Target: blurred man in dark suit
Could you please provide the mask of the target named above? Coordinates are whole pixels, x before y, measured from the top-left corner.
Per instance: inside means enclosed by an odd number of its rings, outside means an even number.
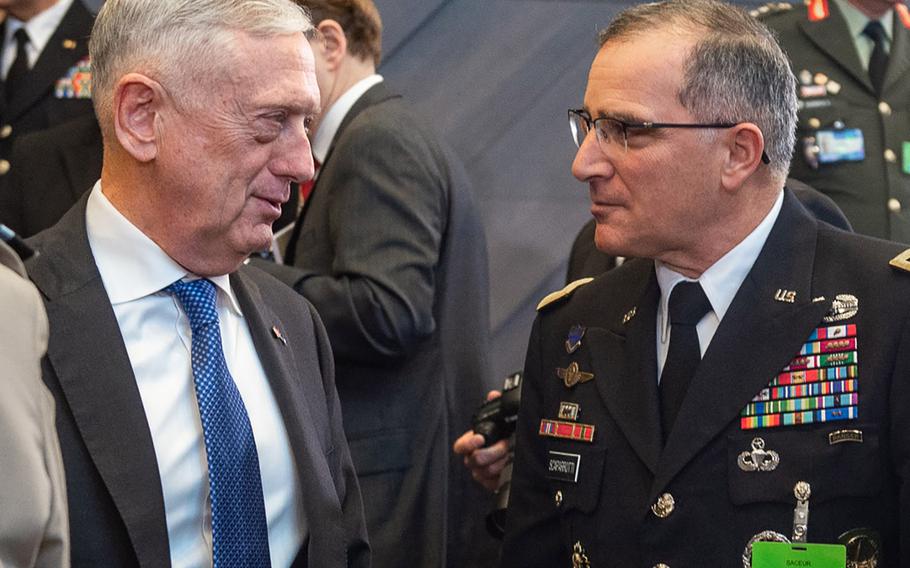
[[[463,566],[472,549],[457,544],[473,526],[463,510],[477,502],[469,493],[476,490],[447,450],[454,434],[471,415],[486,368],[488,325],[488,269],[484,234],[466,175],[452,154],[375,71],[381,57],[381,20],[371,0],[297,0],[311,11],[320,36],[313,40],[322,105],[313,140],[313,153],[320,166],[314,186],[304,187],[305,201],[287,251],[285,280],[315,305],[326,325],[332,343],[347,434],[362,490],[375,567],[381,568],[405,566]]]

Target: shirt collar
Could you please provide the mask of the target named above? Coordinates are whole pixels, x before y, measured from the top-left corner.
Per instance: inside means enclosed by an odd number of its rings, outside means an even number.
[[[117,210],[104,194],[99,180],[92,189],[86,208],[86,226],[89,243],[104,286],[113,305],[130,302],[159,292],[176,281],[185,278],[191,280],[199,277],[189,272],[170,257],[153,241]],[[230,308],[238,314],[242,313],[230,285],[228,274],[208,278],[222,291]]]
[[[659,312],[661,337],[666,338],[669,331],[668,304],[670,294],[674,286],[681,281],[699,281],[719,321],[723,319],[726,312],[761,251],[781,210],[784,194],[781,190],[774,204],[765,217],[752,232],[711,266],[696,280],[688,278],[671,269],[659,260],[655,261],[657,279],[661,292]]]
[[[14,34],[19,28],[25,27],[29,37],[29,42],[38,54],[42,53],[49,40],[59,26],[74,0],[62,0],[35,16],[29,21],[24,23],[10,15],[7,19],[6,24],[4,43],[5,46],[15,45]]]
[[[336,133],[346,115],[357,100],[368,90],[373,86],[384,80],[379,74],[372,74],[354,84],[340,97],[334,103],[327,111],[320,123],[312,143],[312,152],[314,157],[320,164],[324,162]]]
[[[867,23],[871,20],[857,8],[847,0],[835,0],[844,18],[852,38],[860,38],[869,39],[862,33]],[[893,20],[894,10],[888,10],[879,20],[883,26],[889,45],[893,38]]]

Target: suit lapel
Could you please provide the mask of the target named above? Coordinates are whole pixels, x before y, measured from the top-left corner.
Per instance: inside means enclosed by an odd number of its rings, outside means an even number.
[[[627,322],[609,322],[611,329],[593,328],[587,331],[589,345],[598,345],[591,353],[597,388],[610,413],[629,442],[642,461],[652,472],[656,472],[661,443],[656,371],[656,314],[659,295],[659,290],[653,268],[653,263],[640,261],[646,271],[642,280],[645,284],[630,287],[642,291],[636,303],[630,303],[628,310],[635,310],[635,315]]]
[[[910,69],[910,31],[902,23],[899,16],[895,10],[894,14],[893,35],[893,41],[883,85],[883,93],[887,94],[890,88],[894,87],[900,82],[902,78]]]
[[[835,2],[829,2],[830,14],[828,18],[814,22],[803,19],[799,23],[800,29],[818,48],[829,56],[832,65],[840,67],[870,92],[874,92],[868,74],[860,61],[846,23]]]
[[[315,377],[305,377],[301,369],[321,369],[316,349],[298,347],[308,345],[306,337],[287,337],[287,328],[265,300],[258,286],[241,270],[231,275],[231,283],[249,327],[253,342],[283,418],[294,457],[301,489],[303,505],[309,531],[308,556],[312,558],[337,558],[340,564],[344,557],[344,540],[340,529],[342,522],[339,503],[328,498],[336,493],[325,452],[329,449],[323,448],[316,427],[328,427],[328,425],[316,424],[310,411],[309,402],[325,404],[326,394],[309,391],[308,387],[323,384]],[[291,354],[295,347],[294,355],[300,359],[299,367]]]
[[[329,149],[321,166],[323,173],[329,166],[333,152],[339,139],[355,118],[366,109],[389,99],[396,98],[400,98],[400,96],[390,92],[384,84],[384,82],[380,82],[367,90],[352,106],[343,119],[331,142]],[[325,176],[321,175],[315,182],[310,196],[316,195],[319,190],[320,182]],[[301,224],[304,218],[312,199],[308,199],[305,204],[300,216]]]
[[[700,450],[738,418],[740,412],[763,387],[791,360],[830,307],[832,299],[818,300],[812,294],[813,264],[817,233],[817,223],[787,190],[782,210],[756,262],[737,293],[701,362],[680,409],[676,424],[667,441],[652,488],[652,500]],[[795,303],[782,302],[774,299],[778,289],[796,291]]]
[[[168,539],[163,498],[154,447],[139,392],[113,310],[89,249],[84,222],[87,198],[85,197],[56,226],[45,234],[39,245],[42,252],[30,266],[31,277],[47,299],[46,304],[52,331],[49,342],[48,356],[82,439],[123,520],[141,566],[160,566],[169,556]]]
[[[85,29],[91,29],[93,20],[91,15],[80,0],[74,0],[72,5],[49,40],[32,69],[28,73],[27,80],[9,103],[5,110],[4,121],[10,122],[19,116],[38,101],[42,99],[49,90],[53,89],[57,80],[66,74],[70,67],[88,54],[88,38],[83,35]]]

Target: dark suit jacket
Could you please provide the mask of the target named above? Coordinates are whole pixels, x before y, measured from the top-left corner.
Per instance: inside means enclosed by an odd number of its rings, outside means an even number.
[[[441,566],[446,558],[446,532],[468,531],[480,523],[480,512],[473,523],[460,508],[484,503],[458,460],[450,456],[453,439],[469,425],[469,417],[482,400],[488,330],[488,270],[484,234],[464,171],[402,102],[380,82],[358,100],[342,122],[296,230],[291,261],[299,270],[286,280],[315,305],[326,326],[334,352],[345,427],[363,493],[375,567]],[[452,565],[465,566],[458,556],[472,551],[454,543],[448,550]]]
[[[91,98],[70,98],[58,97],[55,93],[55,87],[58,80],[67,76],[71,68],[88,55],[88,41],[93,23],[93,17],[80,0],[75,0],[27,76],[26,83],[9,102],[0,95],[0,124],[12,126],[11,135],[0,140],[0,159],[9,160],[13,142],[19,135],[53,126],[75,117],[93,113]],[[5,31],[5,22],[0,28],[0,38]],[[0,80],[0,94],[5,84]]]
[[[101,134],[94,114],[87,114],[56,126],[21,136],[14,145],[11,159],[16,165],[0,184],[0,221],[24,237],[29,237],[55,224],[62,216],[100,177],[103,151]]]
[[[791,536],[795,504],[794,487],[799,480],[811,483],[808,541],[833,544],[844,531],[859,527],[875,528],[884,540],[879,566],[910,567],[910,412],[910,329],[910,275],[889,265],[889,260],[901,251],[901,246],[848,233],[818,222],[787,192],[782,210],[758,258],[733,300],[694,376],[666,444],[662,447],[657,387],[655,322],[659,290],[652,260],[634,259],[577,289],[570,297],[543,308],[535,323],[526,361],[511,498],[502,565],[527,568],[571,565],[572,546],[580,541],[593,567],[672,566],[738,566],[747,540],[765,529]],[[741,430],[740,413],[798,353],[816,327],[855,324],[858,347],[858,419],[749,430]],[[562,401],[580,404],[578,422],[595,426],[592,444],[538,435],[541,419],[555,419]],[[774,471],[744,472],[736,461],[757,436],[779,454],[780,464]],[[580,455],[577,482],[548,479],[549,451]],[[838,293],[858,297],[859,310],[854,317],[833,323],[822,322]],[[568,389],[556,372],[574,361],[594,379]],[[828,434],[841,429],[862,429],[863,442],[830,444]],[[578,350],[568,355],[565,344],[569,329],[577,324],[588,327]],[[676,504],[668,516],[660,519],[650,508],[665,493],[673,496]],[[793,304],[775,299],[781,289],[796,292]]]
[[[902,242],[910,242],[910,176],[901,170],[908,165],[902,156],[904,143],[910,139],[910,31],[903,25],[897,11],[893,15],[893,39],[882,94],[876,94],[851,38],[849,30],[836,2],[827,2],[830,12],[828,18],[809,22],[806,6],[796,2],[791,9],[779,9],[788,4],[770,4],[771,9],[761,17],[763,22],[776,32],[781,46],[788,55],[794,72],[798,75],[804,70],[813,75],[821,73],[840,87],[821,96],[798,89],[800,103],[797,138],[790,175],[811,185],[835,200],[859,233]],[[864,133],[865,160],[823,164],[814,169],[805,157],[804,146],[816,132],[811,119],[819,120],[820,128],[829,129],[839,120],[847,129],[858,128]],[[895,153],[895,160],[885,160],[886,149]],[[892,211],[888,202],[896,199],[897,209]],[[880,104],[884,100],[888,111],[882,112]]]
[[[86,239],[84,197],[57,225],[30,241],[42,253],[31,261],[28,272],[45,299],[51,331],[43,378],[57,400],[57,425],[67,476],[74,567],[117,566],[168,567],[170,563],[163,497],[151,435],[120,330]],[[230,278],[283,417],[297,464],[310,538],[298,558],[301,566],[369,566],[368,551],[360,496],[343,433],[330,350],[321,322],[310,305],[281,283],[253,268],[243,267]],[[274,338],[271,326],[277,326],[288,341],[286,345]]]

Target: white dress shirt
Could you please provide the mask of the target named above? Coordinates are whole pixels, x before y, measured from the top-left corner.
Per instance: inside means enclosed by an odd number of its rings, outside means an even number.
[[[782,191],[773,206],[759,225],[745,238],[710,267],[696,280],[688,278],[672,270],[660,261],[655,261],[656,274],[661,293],[656,322],[657,328],[657,346],[658,382],[663,369],[668,352],[671,329],[668,315],[668,304],[670,295],[674,286],[681,281],[696,281],[700,283],[712,308],[699,322],[696,327],[702,357],[706,351],[727,310],[762,249],[781,210],[784,195]]]
[[[343,120],[351,108],[362,95],[373,86],[384,80],[379,74],[373,74],[359,81],[353,85],[340,97],[334,103],[325,113],[319,125],[312,142],[312,152],[314,157],[320,164],[324,163],[334,137]]]
[[[54,5],[24,23],[9,15],[6,20],[2,59],[1,61],[3,77],[5,78],[16,57],[17,49],[17,43],[14,35],[17,30],[24,27],[29,37],[29,41],[26,48],[29,64],[29,69],[33,67],[53,34],[59,26],[74,0],[61,0]]]
[[[119,212],[102,193],[100,180],[94,187],[87,203],[86,220],[89,244],[115,314],[130,359],[152,437],[162,486],[171,558],[174,568],[212,567],[212,537],[207,464],[202,425],[195,394],[191,360],[191,333],[189,322],[176,297],[161,290],[179,279],[192,276]],[[228,275],[209,278],[216,286],[216,301],[225,359],[248,412],[258,453],[268,527],[271,566],[285,568],[292,562],[306,535],[298,476],[284,422],[254,346],[246,321],[230,285]]]

